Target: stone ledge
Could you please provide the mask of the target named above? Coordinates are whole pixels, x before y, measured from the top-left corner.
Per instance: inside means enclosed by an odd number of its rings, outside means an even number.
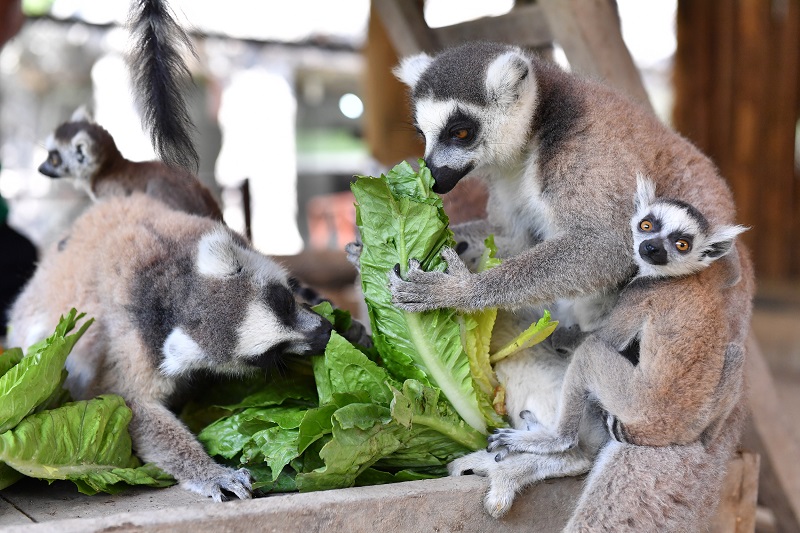
[[[99,495],[90,497],[76,494],[74,488],[51,486],[10,488],[0,494],[0,502],[12,505],[22,518],[16,524],[0,514],[0,524],[7,533],[57,532],[61,533],[120,532],[178,532],[195,533],[202,531],[247,533],[304,531],[389,533],[405,531],[468,532],[558,532],[565,525],[583,486],[584,477],[549,480],[531,487],[518,497],[510,513],[499,521],[485,514],[481,501],[487,484],[486,479],[475,476],[458,477],[298,494],[286,494],[245,501],[234,501],[216,504],[176,487],[162,490],[131,490],[116,496]],[[721,507],[722,521],[718,516],[716,531],[734,531],[728,528],[731,523],[745,525],[755,516],[755,494],[744,480],[757,474],[757,456],[747,453],[732,461]]]

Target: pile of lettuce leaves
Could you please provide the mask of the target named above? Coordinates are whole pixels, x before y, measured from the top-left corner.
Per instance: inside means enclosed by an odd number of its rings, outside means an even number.
[[[66,377],[65,362],[74,345],[93,321],[86,320],[75,333],[69,334],[83,316],[74,309],[61,319],[53,335],[30,347],[25,357],[18,347],[0,353],[0,491],[26,476],[48,480],[71,480],[83,494],[94,494],[100,492],[115,493],[130,485],[162,487],[174,484],[174,480],[152,464],[142,465],[132,452],[131,441],[127,428],[132,413],[120,396],[105,395],[86,401],[72,402],[62,384]]]
[[[418,259],[425,270],[446,270],[441,249],[456,244],[440,197],[432,191],[433,177],[420,159],[418,172],[405,161],[380,178],[359,176],[351,186],[356,200],[356,219],[363,245],[360,261],[361,282],[370,320],[373,347],[354,345],[342,336],[351,323],[350,314],[324,303],[314,309],[334,323],[334,331],[323,355],[313,357],[307,372],[294,366],[266,387],[253,387],[254,391],[235,403],[220,403],[204,408],[194,404],[184,411],[185,421],[199,430],[199,439],[218,461],[251,469],[261,491],[310,491],[444,476],[448,461],[485,447],[487,432],[504,425],[504,393],[495,376],[492,362],[545,339],[558,325],[546,314],[507,346],[490,355],[491,334],[497,314],[495,308],[467,314],[447,309],[418,313],[408,313],[392,305],[387,274],[398,264],[403,275],[410,259]],[[479,269],[491,268],[499,263],[490,237]],[[200,429],[206,421],[222,415]]]
[[[410,314],[392,305],[387,274],[398,264],[404,276],[410,258],[418,259],[426,271],[447,269],[440,250],[455,243],[441,199],[432,191],[433,177],[421,160],[417,172],[405,161],[380,177],[359,176],[352,185],[363,249],[360,259],[361,282],[369,316],[373,346],[351,344],[344,336],[352,321],[350,314],[325,302],[314,308],[335,326],[324,354],[307,358],[286,360],[282,368],[245,379],[213,379],[179,414],[217,462],[251,470],[258,493],[309,491],[440,477],[451,460],[484,447],[489,430],[505,426],[504,392],[497,380],[491,363],[545,339],[558,325],[546,314],[512,342],[490,355],[490,343],[497,312],[494,308],[468,314],[446,309]],[[131,414],[120,397],[108,394],[85,402],[70,402],[62,386],[66,373],[64,364],[71,349],[92,321],[86,321],[75,333],[68,335],[82,316],[72,310],[61,322],[53,336],[30,348],[25,358],[17,348],[0,356],[0,490],[25,476],[49,480],[70,479],[85,493],[114,492],[126,485],[168,486],[175,481],[152,465],[141,465],[132,453],[127,427]],[[497,266],[493,241],[489,237],[479,270]]]

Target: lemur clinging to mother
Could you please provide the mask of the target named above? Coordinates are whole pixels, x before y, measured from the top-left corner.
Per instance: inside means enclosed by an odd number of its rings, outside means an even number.
[[[587,401],[596,402],[604,411],[610,433],[617,441],[650,446],[685,444],[713,436],[734,405],[742,386],[745,336],[753,290],[748,256],[738,258],[747,272],[742,282],[739,262],[717,261],[734,250],[736,236],[746,229],[741,226],[711,227],[703,215],[689,204],[656,197],[652,183],[640,177],[636,200],[636,211],[631,220],[634,253],[640,266],[639,274],[623,290],[605,325],[586,337],[575,352],[566,373],[555,428],[549,428],[530,418],[527,430],[499,430],[489,437],[489,451],[499,450],[498,459],[512,452],[558,453],[577,445],[579,424]]]
[[[556,420],[543,423],[529,412],[519,413],[527,423],[525,429],[501,429],[490,435],[488,449],[455,461],[448,466],[456,476],[468,470],[490,476],[490,488],[485,501],[487,511],[496,516],[506,513],[520,488],[547,477],[580,474],[592,468],[586,491],[568,531],[589,527],[606,531],[693,530],[701,528],[708,510],[712,509],[726,453],[709,453],[707,449],[730,453],[737,442],[743,383],[744,345],[753,291],[751,264],[744,251],[735,251],[734,238],[746,228],[739,226],[711,227],[703,215],[688,203],[655,197],[652,183],[640,178],[632,227],[634,253],[642,268],[624,289],[604,325],[581,341],[566,370]],[[584,425],[596,425],[603,420],[614,441],[601,444],[600,456],[593,468],[587,456]],[[643,512],[632,492],[642,501],[669,501],[669,496],[691,502],[663,513]],[[702,483],[680,472],[702,466]],[[619,476],[635,474],[623,487],[610,488]],[[737,261],[721,260],[728,254],[740,255]],[[646,491],[658,486],[657,495]],[[663,469],[665,463],[676,470]]]
[[[470,273],[454,250],[444,250],[449,272],[423,272],[413,260],[405,280],[390,272],[390,285],[396,305],[410,312],[446,307],[470,310],[492,307],[511,309],[553,305],[558,301],[603,302],[609,303],[583,306],[590,314],[553,315],[565,323],[576,322],[587,332],[601,327],[622,286],[637,272],[630,226],[637,173],[653,178],[657,194],[696,206],[712,227],[734,224],[735,210],[731,191],[711,161],[687,140],[661,123],[652,113],[603,84],[570,73],[515,46],[474,41],[431,56],[423,54],[405,58],[394,72],[408,85],[414,123],[425,140],[425,160],[435,180],[436,192],[447,193],[462,179],[476,177],[485,181],[489,191],[487,220],[453,228],[457,239],[466,240],[473,254],[487,235],[494,234],[502,264],[479,274]],[[732,412],[720,426],[725,429],[707,443],[679,448],[603,448],[607,468],[595,477],[610,487],[602,498],[636,502],[644,494],[675,496],[674,505],[649,505],[648,501],[621,507],[613,522],[622,516],[630,531],[676,529],[701,518],[702,506],[713,509],[719,474],[736,445],[741,430],[742,410],[739,391],[731,392]],[[470,470],[490,476],[490,488],[485,501],[487,510],[497,517],[507,511],[518,487],[537,480],[587,471],[593,463],[573,449],[561,454],[514,453],[498,463],[492,452],[477,452],[453,463],[451,473],[458,474]],[[694,480],[674,479],[662,465],[715,465],[701,471],[689,470]],[[752,282],[752,272],[738,264],[743,253],[722,259],[741,271],[743,287]],[[519,377],[513,389],[507,386],[507,397],[536,396],[537,391],[525,390],[525,378]],[[603,475],[616,470],[634,475],[618,485]],[[587,489],[579,507],[591,515],[593,501]],[[537,358],[534,354],[525,370],[537,373]],[[748,325],[743,321],[731,335],[740,338]],[[734,305],[749,309],[750,301],[743,295]],[[691,500],[690,509],[682,510],[678,501]],[[535,413],[538,419],[553,418],[554,413]],[[662,488],[654,494],[651,482]]]

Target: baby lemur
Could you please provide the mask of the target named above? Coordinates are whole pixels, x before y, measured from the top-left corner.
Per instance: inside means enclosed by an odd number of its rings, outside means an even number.
[[[136,191],[146,193],[175,209],[194,214],[222,220],[222,213],[218,204],[209,190],[194,174],[180,167],[168,165],[160,161],[135,162],[127,159],[121,154],[109,132],[93,121],[87,111],[82,106],[74,112],[70,120],[60,125],[47,139],[46,146],[48,153],[47,159],[39,166],[39,172],[53,178],[70,177],[95,200],[116,196],[126,196]]]
[[[734,250],[734,238],[745,229],[741,226],[712,227],[701,213],[687,203],[656,197],[653,183],[640,177],[634,216],[631,225],[639,273],[624,289],[606,324],[581,342],[567,370],[561,396],[558,420],[553,430],[531,419],[526,430],[499,430],[489,437],[489,450],[499,450],[498,459],[511,452],[558,453],[577,445],[579,424],[587,401],[597,402],[607,414],[607,424],[612,437],[621,442],[654,446],[691,443],[714,433],[736,403],[741,386],[749,307],[741,304],[752,299],[752,285],[740,282],[739,261],[719,260]]]
[[[176,211],[145,194],[134,192],[130,196],[112,197],[90,206],[75,222],[64,237],[45,251],[35,274],[10,310],[10,344],[26,348],[48,334],[57,324],[59,316],[73,307],[96,319],[67,359],[67,387],[77,400],[108,392],[123,396],[133,412],[130,431],[136,453],[145,461],[153,462],[177,479],[183,487],[220,501],[225,490],[241,498],[250,497],[249,473],[217,465],[167,406],[183,384],[198,372],[235,375],[271,368],[285,354],[322,353],[330,334],[330,323],[295,300],[287,273],[276,263],[252,248],[244,239],[220,222]]]

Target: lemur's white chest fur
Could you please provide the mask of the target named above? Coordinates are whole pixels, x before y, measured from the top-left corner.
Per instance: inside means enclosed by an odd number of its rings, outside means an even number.
[[[509,236],[515,239],[523,239],[530,245],[532,240],[536,241],[553,238],[560,232],[555,220],[552,207],[542,195],[542,188],[538,168],[538,152],[534,146],[529,155],[523,163],[514,166],[494,167],[490,169],[491,175],[487,177],[491,194],[488,210],[492,222],[507,231]]]

